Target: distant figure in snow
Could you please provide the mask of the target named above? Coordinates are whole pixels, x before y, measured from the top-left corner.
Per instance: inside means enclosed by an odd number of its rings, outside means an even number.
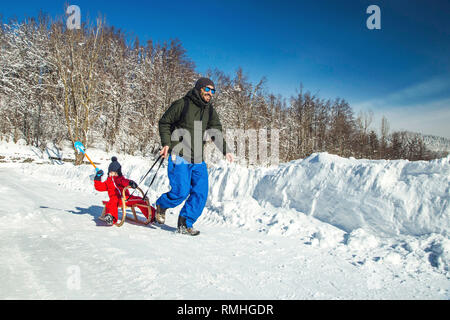
[[[110,226],[116,223],[118,219],[118,208],[122,200],[123,189],[128,186],[134,189],[137,188],[137,184],[133,180],[129,180],[122,176],[121,166],[116,157],[112,157],[112,161],[108,168],[108,177],[103,183],[101,180],[104,173],[102,169],[98,171],[94,179],[94,186],[97,191],[107,191],[110,199],[106,205],[105,220]],[[127,189],[126,195],[130,199],[127,201],[135,201],[139,204],[145,205],[143,206],[138,206],[145,218],[148,219],[149,213],[144,200],[139,197],[133,196],[129,197],[130,195]],[[155,220],[154,213],[152,211],[151,223]]]

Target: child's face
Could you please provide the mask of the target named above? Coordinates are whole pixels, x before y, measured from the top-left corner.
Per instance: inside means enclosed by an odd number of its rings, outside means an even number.
[[[117,172],[111,171],[109,174],[110,177],[117,176],[118,176]]]

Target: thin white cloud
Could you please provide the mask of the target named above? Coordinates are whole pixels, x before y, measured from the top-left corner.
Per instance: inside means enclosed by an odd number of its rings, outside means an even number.
[[[392,108],[385,110],[374,111],[376,118],[381,119],[377,122],[380,123],[383,115],[389,120],[391,131],[404,130],[419,132],[425,134],[430,134],[445,137],[450,139],[450,98],[446,98],[441,100],[423,104],[405,107],[396,108]]]
[[[437,135],[450,138],[450,77],[436,77],[420,83],[414,84],[408,87],[390,94],[384,97],[373,99],[352,105],[357,110],[369,110],[373,111],[375,117],[373,127],[378,129],[383,115],[387,118],[390,124],[391,131],[400,130],[405,130]],[[434,98],[439,95],[442,98]]]
[[[405,100],[409,100],[418,99],[429,97],[443,93],[450,93],[450,76],[444,77],[436,77],[420,83],[411,86],[391,94],[386,97],[386,100],[392,103],[393,102],[397,101],[402,104]]]

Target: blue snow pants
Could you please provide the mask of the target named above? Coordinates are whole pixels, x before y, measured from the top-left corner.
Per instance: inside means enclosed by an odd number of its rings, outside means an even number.
[[[160,196],[156,203],[162,208],[173,208],[181,204],[187,198],[186,202],[180,212],[180,216],[186,217],[186,227],[191,228],[200,216],[206,204],[208,193],[208,174],[207,167],[205,162],[199,163],[190,163],[181,157],[177,156],[175,161],[172,160],[172,156],[169,156],[168,165],[168,172],[169,182],[171,187],[170,191]]]

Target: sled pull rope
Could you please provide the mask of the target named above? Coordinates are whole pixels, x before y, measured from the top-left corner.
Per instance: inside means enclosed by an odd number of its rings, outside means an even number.
[[[147,194],[154,181],[161,166],[164,160],[164,158],[162,158],[158,167],[150,184],[146,192],[143,197],[143,200],[145,200]],[[159,160],[158,158],[157,161]]]
[[[147,176],[151,171],[153,168],[155,166],[162,156],[163,155],[159,155],[159,156],[148,171],[141,179],[138,185],[142,183]],[[130,197],[135,193],[133,192],[137,189],[134,189],[133,191],[126,200],[127,201],[128,201]],[[160,167],[164,159],[163,157],[160,165]],[[145,197],[147,193],[146,192],[143,198],[144,200],[145,198]],[[156,173],[157,173],[156,171],[155,175],[156,177]],[[152,183],[154,179],[155,178],[153,178]],[[159,167],[158,168],[159,170]]]

